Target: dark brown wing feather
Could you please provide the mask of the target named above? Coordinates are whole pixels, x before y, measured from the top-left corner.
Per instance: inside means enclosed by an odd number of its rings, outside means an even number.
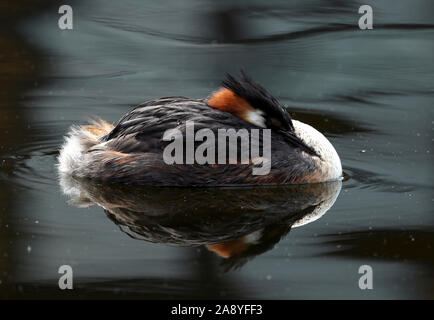
[[[267,184],[278,184],[294,182],[315,169],[313,162],[301,154],[301,149],[287,142],[285,135],[273,130],[271,134],[271,171],[268,175],[262,176],[252,175],[252,164],[224,165],[189,165],[183,164],[169,165],[164,162],[162,156],[164,149],[170,142],[162,140],[165,130],[177,128],[183,133],[185,142],[186,120],[193,121],[195,131],[204,128],[211,129],[215,134],[217,144],[217,129],[247,129],[250,134],[250,130],[259,128],[242,120],[231,114],[210,108],[203,100],[196,100],[178,97],[153,100],[142,104],[135,108],[121,119],[110,133],[101,138],[106,149],[125,154],[127,158],[123,157],[107,158],[103,151],[96,149],[89,152],[93,152],[95,167],[89,171],[96,178],[101,177],[105,180],[153,185],[192,186]],[[260,141],[260,151],[262,151],[262,141]]]

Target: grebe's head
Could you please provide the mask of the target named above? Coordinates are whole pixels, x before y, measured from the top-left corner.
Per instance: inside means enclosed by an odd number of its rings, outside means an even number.
[[[278,133],[283,135],[287,141],[296,147],[300,148],[304,155],[313,159],[319,169],[319,175],[314,179],[322,181],[333,180],[339,179],[342,175],[341,161],[335,149],[329,141],[321,133],[311,126],[296,120],[292,120],[286,109],[264,88],[259,84],[255,82],[241,70],[241,78],[237,79],[228,74],[227,79],[222,82],[222,88],[215,92],[207,99],[207,104],[211,107],[223,111],[231,113],[244,120],[254,125],[264,128],[269,128]]]
[[[342,177],[342,167],[340,158],[335,149],[328,139],[321,133],[311,126],[302,122],[296,120],[292,120],[295,135],[306,145],[310,147],[316,154],[319,158],[318,163],[323,172],[324,176],[323,180],[336,180]]]

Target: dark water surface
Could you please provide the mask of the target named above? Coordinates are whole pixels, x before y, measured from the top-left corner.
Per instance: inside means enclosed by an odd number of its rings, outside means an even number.
[[[1,7],[0,64],[0,297],[50,297],[239,298],[287,299],[312,298],[434,298],[433,136],[434,112],[434,3],[430,1],[376,1],[374,6],[374,30],[361,31],[357,28],[359,1],[251,1],[247,4],[231,7],[230,2],[168,1],[71,1],[74,12],[74,30],[64,32],[57,27],[59,3],[29,2]],[[113,123],[133,106],[151,98],[179,95],[197,98],[206,96],[217,87],[225,72],[236,72],[242,66],[283,102],[295,118],[312,125],[324,133],[337,149],[349,179],[338,185],[311,189],[271,188],[204,190],[154,189],[128,190],[71,181],[70,187],[81,192],[73,207],[70,198],[62,193],[55,166],[58,149],[69,126],[95,115]],[[74,291],[58,290],[58,268],[66,263],[74,269]],[[360,290],[358,268],[369,264],[374,270],[374,290]],[[297,221],[330,205],[338,194],[335,204],[319,219],[303,225]],[[241,253],[228,257],[227,246],[239,248],[237,241],[248,234],[254,245],[238,249]]]

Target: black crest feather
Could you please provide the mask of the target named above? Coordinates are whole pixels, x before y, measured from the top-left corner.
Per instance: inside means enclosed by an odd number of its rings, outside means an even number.
[[[222,86],[234,92],[238,96],[245,99],[253,107],[262,111],[263,111],[267,127],[276,127],[276,123],[278,123],[277,128],[294,132],[294,128],[289,114],[279,102],[276,98],[271,95],[266,89],[259,84],[255,82],[241,69],[241,76],[239,80],[229,74],[226,74],[226,79],[222,81]]]
[[[287,141],[297,147],[313,155],[319,156],[313,148],[305,144],[295,133],[293,124],[290,115],[283,106],[279,103],[277,99],[270,94],[264,87],[254,81],[241,69],[241,76],[239,80],[229,74],[226,74],[226,79],[222,82],[222,86],[233,91],[238,96],[248,101],[251,106],[264,112],[264,116],[266,120],[266,127],[274,129],[284,136]]]

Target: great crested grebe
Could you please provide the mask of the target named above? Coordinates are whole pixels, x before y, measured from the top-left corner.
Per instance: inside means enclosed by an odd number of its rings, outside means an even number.
[[[319,132],[311,126],[296,120],[292,120],[285,108],[266,90],[242,72],[240,80],[228,75],[222,83],[222,87],[205,99],[191,99],[183,97],[165,97],[140,104],[127,114],[114,126],[102,120],[94,121],[92,124],[72,127],[60,152],[58,168],[61,175],[132,184],[138,184],[158,186],[210,186],[313,183],[340,179],[342,175],[341,161],[332,144]],[[219,138],[219,130],[236,130],[247,129],[248,138],[253,141],[253,129],[268,130],[271,134],[269,155],[263,154],[260,158],[269,164],[270,170],[265,174],[257,175],[253,173],[259,159],[249,152],[248,162],[239,162],[238,157],[243,151],[240,146],[236,146],[235,162],[233,154],[217,147],[218,138],[205,153],[216,152],[224,155],[226,162],[208,162],[201,164],[194,162],[178,163],[168,163],[163,155],[167,146],[172,142],[163,138],[168,131],[173,130],[186,134],[181,137],[182,159],[187,158],[188,144],[193,143],[193,151],[201,147],[194,137],[192,142],[188,140],[188,122],[194,122],[194,132],[205,128]],[[257,143],[264,148],[266,141],[265,137]]]

